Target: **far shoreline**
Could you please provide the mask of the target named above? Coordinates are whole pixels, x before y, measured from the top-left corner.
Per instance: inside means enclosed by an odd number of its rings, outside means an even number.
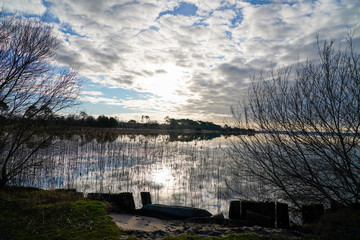
[[[239,131],[212,130],[208,130],[180,129],[170,129],[148,128],[107,128],[93,127],[65,126],[65,130],[77,130],[75,131],[84,130],[89,130],[101,132],[112,132],[130,134],[179,134],[177,135],[186,134],[217,134],[226,136],[237,135],[252,135],[258,133],[257,131],[253,130],[248,130],[242,129]]]

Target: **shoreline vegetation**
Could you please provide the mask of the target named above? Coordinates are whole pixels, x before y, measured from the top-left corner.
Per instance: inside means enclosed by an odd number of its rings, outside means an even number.
[[[58,134],[64,133],[64,130],[67,130],[74,134],[83,134],[87,132],[100,133],[106,134],[127,135],[170,135],[172,141],[180,141],[188,139],[190,140],[197,139],[211,139],[216,137],[225,136],[234,136],[242,134],[247,135],[251,135],[256,134],[256,131],[232,131],[227,132],[219,130],[204,130],[182,129],[160,129],[138,128],[108,128],[92,127],[72,126],[68,126],[60,130],[62,131]],[[60,129],[61,127],[60,125],[51,127],[48,129]]]
[[[110,217],[111,206],[105,202],[90,200],[86,199],[83,194],[75,191],[63,189],[51,190],[46,190],[29,187],[8,186],[4,189],[0,190],[0,239],[83,239],[142,239],[142,233],[148,240],[160,232],[157,232],[152,235],[148,232],[134,231],[126,231],[118,227]],[[160,239],[200,239],[249,240],[272,239],[277,240],[288,239],[274,234],[264,236],[260,234],[240,232],[236,234],[229,234],[225,236],[207,236],[203,234],[196,235],[176,234],[176,236],[166,235]]]
[[[315,240],[336,239],[358,239],[359,229],[360,211],[357,207],[352,209],[346,208],[337,212],[326,214],[321,218],[319,222],[311,225],[295,226],[288,230],[273,229],[269,228],[239,226],[235,228],[228,228],[222,226],[192,222],[183,222],[177,227],[186,226],[187,230],[192,229],[192,235],[186,233],[190,231],[144,231],[124,229],[120,228],[110,216],[112,207],[109,203],[105,202],[86,199],[83,194],[70,189],[45,190],[31,187],[8,186],[0,191],[0,239],[73,239],[115,239],[129,239],[133,240],[144,239],[183,240],[187,239],[198,240],[276,240],[299,239]],[[223,227],[224,235],[211,235],[212,230],[217,231]],[[141,219],[141,215],[133,217]],[[176,227],[170,223],[169,227]]]
[[[231,127],[227,125],[221,126],[211,122],[197,121],[189,119],[180,119],[166,118],[164,123],[160,124],[155,121],[150,120],[139,122],[132,120],[125,122],[119,121],[112,117],[102,116],[96,118],[82,114],[78,115],[70,115],[66,117],[62,116],[51,115],[45,118],[39,118],[25,121],[31,130],[32,127],[36,129],[34,136],[45,133],[49,136],[58,137],[62,139],[70,139],[77,134],[86,140],[97,139],[101,141],[114,141],[119,135],[146,135],[150,136],[167,135],[167,141],[181,141],[208,140],[222,136],[227,137],[241,135],[247,135],[251,136],[261,132],[251,129],[244,129],[235,127]],[[6,127],[11,132],[16,132],[16,125],[10,125]],[[18,121],[15,116],[14,122]],[[5,117],[0,115],[0,119]],[[20,119],[19,121],[24,121]]]
[[[58,116],[51,114],[44,118],[39,118],[30,120],[26,119],[27,123],[39,124],[39,123],[45,126],[59,128],[57,127],[95,129],[108,129],[120,131],[127,133],[162,133],[160,134],[169,133],[183,133],[187,134],[198,133],[213,133],[229,135],[244,134],[254,134],[257,132],[253,129],[244,129],[236,127],[232,127],[227,125],[221,126],[212,122],[187,119],[177,119],[166,117],[164,123],[158,123],[157,121],[153,121],[147,116],[143,116],[141,122],[137,122],[136,120],[120,121],[113,117],[109,117],[102,115],[95,118],[92,116],[88,116],[86,113],[82,112],[78,115]],[[0,119],[5,117],[0,115]],[[17,120],[15,115],[14,120]]]
[[[32,176],[38,176],[44,181],[49,181],[36,168],[45,166],[48,160],[54,166],[65,162],[65,156],[59,162],[51,161],[61,151],[53,151],[46,155],[41,152],[64,138],[81,140],[69,153],[76,157],[80,145],[91,141],[95,147],[94,154],[109,141],[116,141],[121,134],[132,134],[129,138],[136,138],[135,134],[166,134],[164,141],[187,141],[225,136],[238,135],[239,139],[229,150],[228,156],[233,162],[224,164],[232,169],[232,184],[242,186],[250,180],[258,193],[277,198],[292,203],[299,211],[303,209],[302,203],[325,203],[334,207],[334,212],[325,212],[318,222],[309,226],[308,239],[359,239],[360,233],[360,159],[359,155],[360,57],[355,46],[357,38],[354,32],[350,31],[345,39],[347,43],[346,49],[334,47],[335,39],[320,41],[319,34],[316,40],[319,57],[318,61],[311,60],[298,64],[293,74],[290,66],[279,68],[272,64],[269,70],[254,76],[248,92],[248,98],[231,108],[233,123],[242,128],[222,125],[200,120],[165,118],[162,124],[143,114],[139,123],[135,120],[123,121],[102,115],[96,118],[84,112],[74,115],[63,116],[59,115],[80,103],[81,83],[78,78],[78,73],[69,67],[57,65],[55,59],[61,43],[51,26],[35,18],[20,18],[14,13],[4,13],[0,28],[0,56],[1,60],[0,111],[0,239],[136,239],[117,227],[109,215],[109,203],[102,201],[90,201],[75,190],[45,190],[29,187],[8,186],[16,178],[29,180],[24,186],[33,186],[38,180]],[[284,236],[260,234],[239,234],[216,237],[181,235],[163,239],[290,239]],[[99,157],[99,169],[106,169],[107,154]],[[91,169],[93,160],[88,153],[87,164],[81,169]],[[76,176],[71,170],[73,158],[67,158],[69,172]],[[148,142],[144,141],[144,153],[148,154]],[[216,175],[205,170],[199,176]],[[212,189],[217,185],[210,181],[206,188]],[[201,160],[204,167],[207,163],[205,155]],[[56,172],[56,167],[43,170]],[[126,183],[133,177],[127,173]],[[246,135],[251,135],[253,139],[249,142]],[[246,196],[249,188],[243,189]],[[113,169],[119,168],[115,162]],[[132,147],[132,153],[138,150]],[[304,225],[298,228],[304,231]],[[104,152],[110,148],[103,148]],[[115,152],[108,151],[115,156]]]
[[[98,201],[87,201],[81,193],[63,190],[45,190],[29,187],[17,187],[13,186],[0,190],[0,240],[11,239],[84,239],[118,239],[125,234],[107,215],[105,203]]]

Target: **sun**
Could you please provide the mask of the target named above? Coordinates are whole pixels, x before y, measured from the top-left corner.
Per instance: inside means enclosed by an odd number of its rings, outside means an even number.
[[[166,100],[170,101],[176,99],[176,101],[179,101],[179,97],[176,91],[179,90],[183,90],[187,87],[184,84],[184,79],[186,78],[186,74],[182,70],[182,69],[172,64],[166,64],[161,66],[161,68],[156,69],[156,66],[151,66],[154,70],[154,75],[142,81],[142,86],[151,92],[161,97]]]

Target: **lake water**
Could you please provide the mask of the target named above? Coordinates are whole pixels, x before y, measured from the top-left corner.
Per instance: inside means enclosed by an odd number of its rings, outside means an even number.
[[[39,169],[34,169],[17,179],[24,184],[48,189],[61,188],[74,188],[86,194],[94,192],[109,193],[132,192],[137,209],[141,207],[140,191],[150,191],[153,203],[189,206],[206,209],[214,214],[222,212],[227,216],[230,201],[235,195],[226,187],[226,182],[230,182],[229,158],[225,151],[228,147],[229,139],[222,136],[205,140],[198,138],[182,138],[165,135],[146,136],[142,135],[118,135],[112,138],[104,137],[88,138],[76,135],[68,139],[57,139],[54,145],[43,152],[47,162]]]

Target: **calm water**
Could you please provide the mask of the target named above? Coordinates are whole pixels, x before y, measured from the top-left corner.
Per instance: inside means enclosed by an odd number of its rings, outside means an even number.
[[[229,139],[218,137],[207,140],[176,141],[168,135],[149,136],[139,135],[121,135],[111,139],[104,138],[86,139],[77,135],[69,139],[56,140],[55,145],[47,149],[42,153],[47,160],[45,165],[40,169],[35,169],[18,179],[23,184],[50,189],[57,188],[75,188],[79,191],[86,193],[98,192],[107,193],[132,192],[137,206],[141,207],[140,191],[147,191],[151,193],[153,203],[189,206],[204,208],[214,214],[222,211],[227,217],[229,201],[235,196],[226,188],[226,183],[229,179],[229,159],[225,151],[229,143]]]

